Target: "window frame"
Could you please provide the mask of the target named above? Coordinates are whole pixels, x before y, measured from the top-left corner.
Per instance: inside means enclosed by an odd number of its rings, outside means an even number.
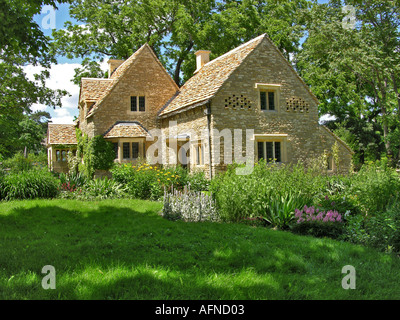
[[[253,138],[255,142],[255,161],[259,161],[261,158],[270,163],[283,163],[287,162],[287,142],[288,134],[255,134]],[[271,161],[268,159],[276,159],[277,152],[276,147],[276,143],[280,144],[279,154],[280,152],[280,161],[274,161],[276,160]],[[268,157],[267,150],[267,143],[272,143],[272,157]],[[260,143],[264,144],[263,145],[263,157],[259,158],[259,153]]]
[[[130,112],[136,112],[134,113],[141,112],[146,112],[146,95],[135,95],[130,97]]]
[[[255,83],[255,89],[257,90],[258,100],[258,107],[260,111],[265,112],[279,112],[281,84],[277,84]],[[263,100],[262,96],[262,93],[265,93],[265,109],[264,106]],[[270,103],[270,94],[273,93],[273,103]],[[273,109],[270,107],[273,106]]]
[[[265,141],[267,140],[263,141],[257,141],[257,159],[258,161],[262,159],[263,159],[268,163],[281,163],[283,162],[282,157],[282,142],[277,140]],[[261,143],[263,147],[263,156],[261,157],[260,158],[259,147]],[[277,158],[277,144],[279,144],[279,158]],[[269,150],[271,150],[272,154],[272,155],[269,154]],[[271,144],[271,148],[269,148],[269,144]]]
[[[205,158],[204,151],[204,144],[199,143],[194,146],[195,152],[195,162],[196,166],[204,166]]]

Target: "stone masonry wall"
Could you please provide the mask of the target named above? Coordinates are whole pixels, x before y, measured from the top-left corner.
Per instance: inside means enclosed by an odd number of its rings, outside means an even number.
[[[90,137],[103,134],[113,125],[118,121],[138,121],[148,130],[158,127],[157,120],[157,113],[162,107],[177,91],[177,87],[171,78],[156,60],[150,49],[146,47],[141,54],[137,57],[137,61],[130,67],[122,77],[117,85],[105,99],[100,107],[92,117],[91,117],[86,125],[87,132]],[[131,96],[145,96],[145,112],[131,112]]]
[[[265,39],[234,72],[212,101],[211,110],[213,117],[213,127],[220,131],[226,128],[235,129],[254,129],[254,134],[287,135],[283,140],[282,150],[288,163],[296,163],[300,160],[306,162],[312,158],[319,157],[325,150],[329,152],[337,139],[318,124],[318,117],[317,102],[308,91],[303,83],[289,66],[281,54]],[[279,96],[279,103],[276,107],[276,111],[261,111],[259,103],[259,89],[255,88],[256,83],[280,85]],[[340,168],[345,171],[350,168],[351,158],[351,152],[339,140],[341,162]],[[227,105],[227,101],[232,101],[238,97],[250,104],[250,108],[238,106]],[[293,101],[300,101],[300,108],[292,109]],[[242,147],[245,152],[245,133],[243,133]],[[218,164],[214,164],[214,172],[218,171]],[[221,162],[223,162],[223,151],[221,145]]]

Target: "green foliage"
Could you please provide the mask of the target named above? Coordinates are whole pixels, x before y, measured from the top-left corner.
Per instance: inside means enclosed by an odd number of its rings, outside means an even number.
[[[112,144],[104,139],[101,135],[96,136],[90,139],[87,134],[83,134],[79,129],[76,129],[77,141],[77,147],[76,158],[69,155],[69,165],[71,171],[78,171],[84,173],[87,177],[92,178],[96,170],[108,170],[114,165],[115,153]]]
[[[346,194],[350,197],[353,197],[356,204],[362,212],[373,215],[385,211],[392,204],[399,199],[400,191],[400,183],[399,176],[394,169],[390,168],[386,161],[381,161],[383,162],[372,163],[363,166],[359,172],[351,176],[351,184]]]
[[[182,189],[186,186],[193,191],[205,191],[208,187],[208,180],[205,178],[204,173],[188,173],[187,170],[180,166],[166,167],[164,168],[150,165],[145,162],[139,161],[136,165],[128,164],[115,164],[111,170],[112,178],[118,182],[128,186],[130,195],[135,198],[158,200],[162,198],[164,194],[164,189],[170,190],[173,186],[177,189]]]
[[[373,216],[360,215],[349,217],[346,222],[343,236],[341,238],[349,242],[361,244],[379,249],[380,251],[400,253],[400,209],[398,203],[386,211]]]
[[[13,173],[4,176],[1,180],[1,199],[9,200],[20,199],[49,198],[53,198],[58,194],[59,180],[55,178],[52,174],[45,169],[31,169],[33,170],[28,170],[17,173]]]
[[[12,173],[16,173],[29,170],[35,168],[47,168],[47,153],[40,153],[36,155],[29,153],[27,158],[24,156],[22,152],[18,152],[12,157],[2,161],[2,165],[3,169],[7,169]]]
[[[64,29],[53,32],[55,52],[70,58],[76,57],[83,58],[82,68],[76,71],[75,83],[83,76],[98,77],[101,73],[98,62],[106,55],[118,59],[126,59],[144,43],[148,43],[160,58],[178,85],[189,78],[195,69],[195,59],[193,52],[206,48],[212,48],[212,58],[219,56],[256,36],[266,32],[288,59],[290,54],[298,50],[304,30],[299,12],[310,6],[310,2],[305,0],[263,1],[250,0],[246,1],[227,1],[204,0],[193,1],[179,0],[175,1],[159,0],[132,1],[122,0],[115,4],[99,0],[75,0],[70,7],[70,15],[77,23],[67,22]],[[221,42],[221,34],[225,36]]]
[[[390,155],[393,160],[398,160],[400,143],[398,129],[400,120],[398,111],[400,107],[399,90],[399,56],[397,52],[400,42],[400,8],[398,2],[388,0],[372,1],[346,1],[346,5],[354,5],[357,23],[354,28],[343,28],[343,22],[347,13],[342,11],[343,5],[334,0],[321,4],[315,3],[309,11],[303,11],[308,31],[308,35],[297,57],[297,67],[302,77],[312,88],[313,92],[320,100],[319,110],[321,114],[330,114],[335,116],[336,120],[328,125],[332,129],[341,129],[356,152],[355,163],[358,167],[367,160],[379,160],[381,156]]]
[[[213,179],[211,182],[210,190],[215,196],[221,216],[224,220],[233,221],[239,221],[244,218],[257,217],[261,216],[266,218],[273,226],[286,227],[294,215],[294,210],[299,207],[309,203],[313,197],[321,192],[325,185],[324,183],[325,177],[305,170],[304,166],[300,164],[294,166],[288,165],[282,165],[268,164],[263,161],[256,164],[252,173],[248,175],[237,175],[235,171],[236,166],[232,166],[228,168],[227,172]]]
[[[89,180],[83,187],[79,193],[81,199],[91,200],[94,199],[110,199],[121,198],[126,196],[127,187],[126,187],[119,183],[111,179],[104,178],[102,179],[97,179]]]
[[[304,235],[308,235],[316,237],[328,237],[334,239],[340,238],[344,231],[344,224],[339,222],[333,222],[311,221],[307,221],[300,223],[295,223],[290,226],[291,231],[297,234]]]

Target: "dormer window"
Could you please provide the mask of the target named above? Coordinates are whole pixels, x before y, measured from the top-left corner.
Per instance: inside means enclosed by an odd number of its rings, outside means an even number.
[[[146,106],[145,100],[145,96],[131,96],[131,111],[133,112],[137,112],[137,111],[141,112],[145,112],[145,104]]]

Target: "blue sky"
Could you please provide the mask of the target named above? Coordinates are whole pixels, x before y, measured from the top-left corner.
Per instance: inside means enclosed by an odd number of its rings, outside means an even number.
[[[53,123],[73,123],[74,117],[78,115],[78,110],[79,86],[75,85],[70,81],[74,75],[74,69],[80,67],[81,59],[70,59],[61,56],[57,57],[58,64],[52,66],[50,73],[50,78],[47,82],[47,86],[52,89],[62,89],[67,90],[71,95],[62,99],[62,107],[54,109],[40,104],[32,105],[32,111],[41,110],[47,111],[51,114]],[[45,35],[50,36],[52,31],[51,27],[55,27],[57,29],[63,29],[66,21],[78,22],[73,19],[69,16],[69,4],[58,4],[58,11],[42,11],[42,13],[34,17],[34,19],[42,29]],[[26,73],[32,80],[34,73],[38,72],[39,68],[29,65],[24,68]],[[102,67],[105,71],[107,67],[106,62],[103,62]],[[326,3],[330,0],[318,0],[319,3]]]

